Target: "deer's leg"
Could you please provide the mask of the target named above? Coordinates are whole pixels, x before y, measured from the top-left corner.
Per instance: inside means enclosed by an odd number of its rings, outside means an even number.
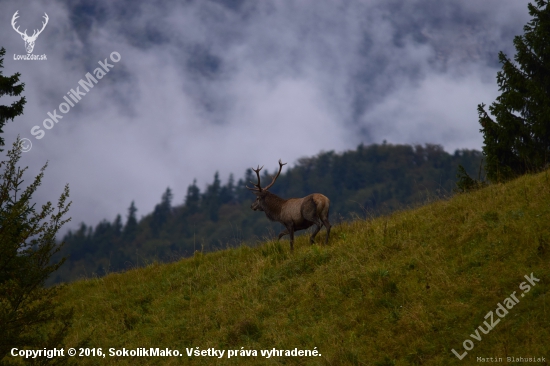
[[[285,235],[289,234],[289,231],[287,230],[283,230],[278,236],[278,241]]]
[[[321,229],[322,225],[320,222],[315,222],[315,225],[316,227],[314,231],[311,236],[310,241],[311,244],[314,244],[315,238],[315,237]]]
[[[289,231],[290,239],[290,249],[292,253],[293,251],[294,235],[294,228],[291,227],[290,229],[286,229]]]
[[[316,227],[310,238],[310,243],[313,244],[315,240],[315,237],[318,233],[322,227],[322,223],[317,213],[317,208],[312,198],[304,202],[301,208],[301,213],[303,217],[306,221],[302,228],[306,228],[314,224]]]
[[[331,225],[327,218],[323,219],[322,220],[324,225],[327,231],[326,240],[325,239],[325,244],[328,244],[329,237],[330,233]]]

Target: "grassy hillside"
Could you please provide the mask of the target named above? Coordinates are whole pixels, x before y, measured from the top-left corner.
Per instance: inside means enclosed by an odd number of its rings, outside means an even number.
[[[194,257],[166,265],[153,264],[148,267],[71,284],[66,287],[60,301],[76,308],[76,322],[67,347],[89,335],[89,347],[128,349],[156,347],[178,349],[183,357],[89,357],[78,359],[81,364],[206,364],[368,365],[470,365],[478,362],[479,357],[528,357],[550,357],[550,177],[547,171],[537,175],[523,177],[507,184],[494,185],[482,190],[371,220],[335,226],[328,246],[309,245],[303,236],[297,239],[295,252],[290,254],[288,241],[270,242],[255,248],[244,247],[206,254],[196,253]],[[488,334],[475,329],[484,324],[486,313],[493,312],[495,322],[499,318],[495,311],[514,291],[518,301]],[[321,357],[261,357],[260,350],[284,349],[317,350]],[[226,350],[223,358],[187,356],[185,348]],[[519,287],[531,273],[540,280],[526,293]],[[229,350],[257,350],[258,356],[227,357]],[[464,353],[463,342],[467,347],[474,346],[461,361],[451,352]],[[325,237],[324,229],[316,240]]]

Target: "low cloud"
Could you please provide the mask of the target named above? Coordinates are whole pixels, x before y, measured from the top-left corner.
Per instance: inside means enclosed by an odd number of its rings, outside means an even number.
[[[196,177],[201,188],[211,181],[216,170],[224,181],[233,172],[240,179],[246,168],[260,164],[273,171],[279,158],[290,163],[322,151],[354,149],[359,143],[439,143],[449,151],[460,148],[482,148],[476,109],[478,103],[490,104],[498,94],[495,76],[499,69],[497,54],[500,49],[513,56],[512,39],[529,19],[526,0],[436,2],[432,0],[400,1],[230,1],[167,2],[80,1],[76,3],[50,0],[38,7],[22,1],[3,1],[0,44],[6,48],[4,75],[21,72],[28,102],[23,116],[5,126],[7,145],[11,145],[17,135],[32,139],[33,149],[23,155],[22,162],[33,176],[48,159],[49,165],[37,201],[56,200],[66,182],[71,186],[73,229],[81,220],[93,225],[103,218],[113,220],[117,213],[123,214],[134,199],[141,215],[151,211],[168,185],[175,191],[175,204],[181,203],[187,187]],[[115,50],[123,57],[106,76],[39,141],[29,131],[62,103],[65,94]],[[25,53],[22,39],[11,29],[10,20],[17,9],[22,29],[40,26],[43,13],[49,13],[49,24],[37,40],[34,54],[47,54],[48,61],[14,61],[12,55]]]

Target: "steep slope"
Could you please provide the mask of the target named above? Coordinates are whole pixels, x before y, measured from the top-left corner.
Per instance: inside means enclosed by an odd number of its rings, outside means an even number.
[[[75,308],[77,319],[67,347],[88,336],[90,347],[125,349],[158,347],[180,350],[182,357],[85,357],[78,360],[82,364],[218,364],[407,365],[462,365],[480,362],[479,357],[532,357],[550,357],[550,302],[547,295],[550,281],[550,171],[526,176],[506,184],[497,184],[478,191],[376,219],[335,226],[328,246],[307,244],[307,237],[297,239],[294,255],[290,253],[288,241],[270,242],[255,248],[245,247],[206,254],[196,253],[194,257],[166,265],[153,264],[147,267],[105,277],[72,283],[66,287],[60,301]],[[316,350],[320,356],[261,356],[260,350]],[[185,348],[225,350],[223,358],[188,356]],[[257,350],[258,356],[240,356],[240,350]],[[492,320],[494,327],[486,335],[487,326]],[[324,229],[316,241],[324,238]],[[228,358],[230,350],[238,354]]]

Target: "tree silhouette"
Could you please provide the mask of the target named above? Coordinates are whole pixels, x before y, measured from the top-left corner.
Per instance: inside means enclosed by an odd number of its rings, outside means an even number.
[[[527,4],[532,19],[524,28],[524,35],[514,37],[514,45],[517,51],[513,62],[502,51],[498,54],[503,69],[497,73],[497,81],[501,94],[489,108],[490,113],[494,116],[494,120],[485,110],[485,104],[478,105],[479,120],[484,138],[483,152],[486,156],[486,169],[488,177],[491,181],[498,181],[512,178],[530,171],[536,171],[546,166],[550,160],[550,9],[548,1],[536,0],[536,5]]]

